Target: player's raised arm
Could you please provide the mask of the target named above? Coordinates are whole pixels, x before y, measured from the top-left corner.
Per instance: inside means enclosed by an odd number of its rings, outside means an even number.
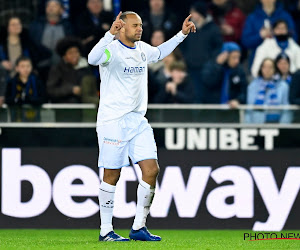
[[[116,18],[116,19],[113,23],[109,31],[112,35],[116,35],[121,29],[123,26],[124,28],[125,22],[121,19],[120,18],[120,17],[122,13],[121,11]]]
[[[107,48],[107,47],[113,40],[116,34],[120,31],[122,27],[124,27],[125,23],[120,17],[122,13],[123,12],[120,12],[113,23],[109,31],[104,34],[106,35],[102,38],[100,40],[93,48],[90,52],[88,56],[88,60],[89,64],[93,65],[97,65],[102,64],[108,62],[111,57],[111,53]]]
[[[191,21],[190,20],[191,16],[192,18],[192,14],[190,14],[184,21],[182,27],[182,31],[184,35],[188,35],[191,32],[195,33],[196,32],[196,28],[195,24]]]
[[[190,32],[196,33],[196,28],[195,24],[191,21],[190,20],[192,16],[191,13],[184,21],[182,26],[182,30],[178,33],[172,38],[162,44],[158,46],[158,48],[160,51],[160,55],[158,59],[160,60],[164,58],[170,54],[187,36]]]

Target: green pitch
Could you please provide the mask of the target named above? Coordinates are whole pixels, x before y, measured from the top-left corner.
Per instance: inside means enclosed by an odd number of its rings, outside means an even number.
[[[144,249],[207,249],[213,250],[218,249],[300,249],[300,240],[274,240],[250,241],[244,240],[244,233],[251,231],[237,230],[151,230],[152,233],[162,236],[162,242],[98,242],[98,230],[29,230],[23,229],[19,230],[0,230],[0,249],[88,249]],[[128,236],[130,230],[116,230],[116,232],[123,236]]]

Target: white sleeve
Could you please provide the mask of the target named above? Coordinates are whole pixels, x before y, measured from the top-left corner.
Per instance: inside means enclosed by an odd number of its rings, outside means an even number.
[[[261,64],[263,61],[267,56],[267,50],[269,50],[268,46],[264,46],[268,43],[264,42],[259,46],[257,47],[254,58],[253,63],[251,69],[251,73],[253,77],[257,77],[258,75]]]
[[[100,39],[100,40],[93,48],[90,52],[88,56],[88,63],[96,66],[102,64],[106,64],[110,62],[111,60],[111,51],[109,51],[107,47],[113,40],[115,36],[113,35],[108,31],[107,30],[104,37]]]
[[[161,60],[167,56],[183,41],[187,36],[182,33],[182,31],[180,31],[173,37],[167,41],[163,43],[156,48],[158,48],[160,52],[160,56],[159,56],[158,60]]]
[[[148,44],[143,42],[146,54],[148,60],[148,64],[158,62],[156,61],[161,60],[167,56],[188,36],[182,33],[182,31],[180,31],[173,37],[167,41],[157,47],[154,47]]]

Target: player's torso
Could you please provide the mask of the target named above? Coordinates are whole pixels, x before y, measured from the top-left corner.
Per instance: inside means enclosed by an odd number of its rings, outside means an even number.
[[[118,41],[114,41],[111,47],[112,53],[112,61],[106,66],[100,68],[101,85],[100,90],[100,103],[99,110],[103,110],[106,114],[108,110],[119,110],[120,112],[141,111],[145,111],[147,104],[147,60],[146,55],[141,44],[137,43],[134,49],[125,46]]]
[[[107,79],[103,79],[101,74],[101,81],[106,85],[110,85],[110,88],[115,88],[111,84],[116,85],[117,89],[116,91],[120,91],[125,94],[126,93],[133,95],[138,94],[143,88],[147,88],[147,62],[146,55],[143,51],[142,46],[136,42],[136,48],[131,48],[124,45],[119,41],[114,41],[114,46],[112,46],[112,52],[113,58],[110,64],[106,67],[101,70],[105,74]]]

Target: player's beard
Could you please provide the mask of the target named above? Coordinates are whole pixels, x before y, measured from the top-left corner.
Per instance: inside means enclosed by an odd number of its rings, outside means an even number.
[[[137,41],[140,41],[142,36],[142,33],[139,37],[138,34],[135,34],[132,38],[131,40],[133,43]]]

